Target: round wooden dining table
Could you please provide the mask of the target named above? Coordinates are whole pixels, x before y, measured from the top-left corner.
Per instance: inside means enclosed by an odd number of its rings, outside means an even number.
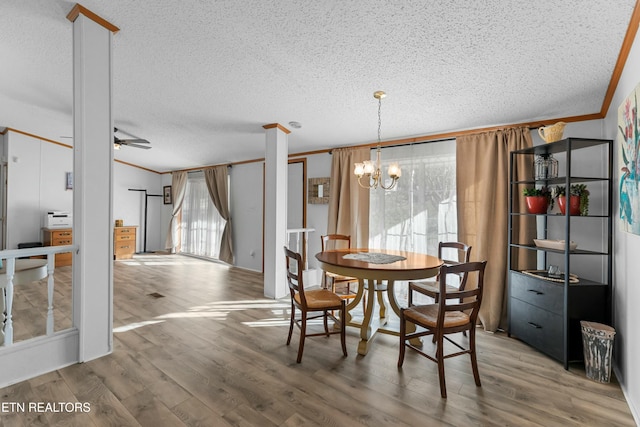
[[[400,317],[400,308],[396,298],[394,285],[396,281],[418,280],[436,276],[443,261],[436,257],[424,254],[403,251],[355,248],[357,249],[328,250],[315,255],[324,271],[344,276],[357,278],[359,282],[358,290],[356,295],[347,306],[347,317],[345,321],[347,325],[360,328],[360,341],[358,345],[358,354],[366,355],[377,332],[395,335],[399,334],[398,328],[387,326],[389,318],[384,298],[378,298],[380,309],[380,317],[373,316],[376,290],[386,290],[387,299],[394,313]],[[351,312],[362,300],[365,290],[368,295],[363,317],[361,322],[354,320]],[[416,328],[412,323],[407,326]]]

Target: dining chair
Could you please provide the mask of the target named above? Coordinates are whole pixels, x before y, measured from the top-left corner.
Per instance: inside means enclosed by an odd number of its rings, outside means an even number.
[[[469,262],[472,247],[461,242],[440,242],[438,246],[438,258],[442,259],[445,265],[450,266]],[[413,293],[416,292],[427,296],[433,298],[436,303],[438,302],[439,286],[438,282],[440,275],[437,275],[436,280],[418,281],[409,282],[408,306],[413,306]],[[466,278],[463,273],[459,277],[457,286],[450,285],[447,291],[452,292],[459,289],[464,291],[465,287]]]
[[[323,271],[322,278],[322,286],[329,289],[344,299],[352,299],[356,297],[356,292],[351,290],[351,286],[354,284],[358,285],[358,279],[352,277],[344,276],[329,272]],[[349,249],[351,245],[350,236],[338,234],[321,235],[321,249],[324,253],[325,250],[334,249],[345,248]],[[346,293],[342,293],[338,292],[338,288],[346,285]]]
[[[287,278],[291,299],[290,327],[287,342],[288,346],[291,341],[294,324],[298,326],[301,332],[297,359],[297,363],[301,362],[306,337],[310,337],[335,334],[340,334],[343,353],[347,357],[345,324],[346,314],[346,301],[327,289],[317,289],[305,290],[303,280],[303,264],[301,255],[284,247],[286,263]],[[323,317],[324,332],[318,333],[307,333],[307,321]],[[339,328],[334,328],[330,331],[327,323],[330,317]],[[339,310],[340,314],[339,320],[333,313],[334,310]],[[296,319],[296,307],[301,313],[300,317]]]
[[[403,365],[406,347],[410,348],[432,361],[437,362],[441,396],[447,398],[445,379],[444,363],[445,359],[465,354],[470,355],[473,374],[476,386],[481,386],[477,362],[475,343],[476,322],[482,301],[484,274],[487,261],[463,263],[451,266],[443,265],[441,268],[439,284],[439,303],[424,305],[418,305],[401,309],[400,322],[400,347],[398,363],[399,369]],[[434,335],[436,348],[435,356],[430,355],[409,341],[413,339],[430,335]],[[447,292],[447,281],[457,277],[461,274],[465,274],[467,278],[467,289]],[[466,348],[445,335],[468,331],[468,342]],[[454,353],[444,354],[444,346],[445,340],[461,350]],[[411,333],[407,333],[407,323],[412,323],[423,328]]]

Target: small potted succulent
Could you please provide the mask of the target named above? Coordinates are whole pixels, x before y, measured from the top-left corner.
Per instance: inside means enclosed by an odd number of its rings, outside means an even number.
[[[550,190],[546,187],[542,187],[538,188],[527,188],[523,189],[523,194],[525,197],[525,202],[529,213],[536,214],[545,214],[550,206],[553,208],[553,199]]]
[[[589,201],[588,197],[590,193],[585,184],[574,184],[570,186],[569,195],[569,211],[570,215],[577,215],[584,216],[588,215]],[[564,215],[566,211],[566,186],[556,186],[553,191],[553,198],[557,198],[560,211]]]

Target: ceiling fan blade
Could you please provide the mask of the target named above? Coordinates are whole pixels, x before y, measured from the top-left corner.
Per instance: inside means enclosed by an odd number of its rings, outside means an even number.
[[[146,145],[141,145],[134,143],[129,143],[125,144],[122,145],[126,145],[128,147],[132,147],[144,149],[150,149],[153,147]]]
[[[119,140],[120,143],[125,145],[130,144],[149,144],[151,143],[147,140],[143,139],[125,139],[123,140]]]

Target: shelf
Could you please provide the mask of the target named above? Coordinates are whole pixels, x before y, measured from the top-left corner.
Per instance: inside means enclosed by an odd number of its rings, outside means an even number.
[[[532,155],[551,154],[566,152],[569,149],[573,150],[598,146],[609,140],[582,138],[567,138],[562,140],[551,143],[536,146],[529,148],[518,150],[518,154],[528,154]]]
[[[547,217],[564,218],[567,216],[564,214],[556,213],[550,214],[552,213],[542,214],[536,214],[520,212],[510,212],[510,215],[515,216],[536,216]],[[570,218],[609,218],[609,215],[570,215]]]
[[[581,278],[578,276],[579,283],[570,283],[569,285],[570,287],[591,286],[596,286],[607,287],[607,285],[603,283],[587,279]],[[510,272],[520,274],[526,277],[533,277],[539,280],[544,280],[544,279],[533,276],[528,275],[519,270],[510,270]],[[551,284],[555,284],[559,286],[563,286],[564,282],[560,282],[548,281],[544,281]]]
[[[511,185],[529,185],[539,183],[546,183],[546,185],[561,185],[566,184],[566,177],[558,177],[556,178],[546,179],[513,181],[512,180]],[[609,181],[609,178],[599,177],[570,177],[569,179],[569,183],[591,182],[605,182]]]
[[[580,320],[587,319],[608,324],[611,320],[611,311],[613,207],[612,196],[614,189],[613,164],[613,141],[603,139],[567,138],[556,142],[540,145],[511,152],[508,260],[509,277],[508,300],[509,333],[563,363],[566,370],[570,360],[579,360],[583,356],[581,339]],[[514,202],[520,195],[520,186],[569,186],[578,183],[591,183],[599,190],[594,193],[598,197],[594,214],[582,216],[557,213],[532,214],[527,212],[525,207]],[[534,161],[535,155],[556,154],[560,169],[564,166],[563,176],[549,179],[520,179],[525,176],[515,174],[524,172],[515,167],[521,162]],[[535,246],[528,236],[518,234],[526,227],[534,227],[534,221],[537,238],[544,239],[551,236],[561,236],[562,240],[578,242],[578,247],[573,250],[565,246],[561,250]],[[553,280],[520,272],[525,266],[529,270],[547,270],[551,264],[558,266],[558,270],[578,276],[578,283],[571,283],[569,279]],[[588,158],[592,161],[602,162],[602,169],[588,167],[591,163],[583,165],[575,159]],[[596,278],[603,283],[581,278],[582,275]],[[573,218],[596,218],[589,220],[573,220]],[[590,148],[575,156],[573,152]],[[522,212],[512,211],[517,204]],[[573,166],[580,175],[572,173]],[[600,176],[581,176],[593,173]],[[530,328],[532,324],[539,325],[534,329]],[[597,251],[582,248],[597,248]],[[592,152],[599,153],[592,157]]]
[[[559,250],[540,247],[533,245],[524,244],[510,243],[509,245],[510,247],[521,248],[553,253],[564,254],[566,250]],[[579,248],[568,252],[573,255],[608,255],[608,253],[604,252],[585,250]]]

